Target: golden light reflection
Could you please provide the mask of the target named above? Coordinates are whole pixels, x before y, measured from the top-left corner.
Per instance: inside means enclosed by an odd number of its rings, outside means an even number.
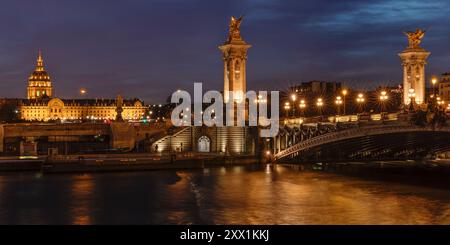
[[[70,211],[72,218],[72,224],[83,225],[87,225],[92,224],[93,221],[91,216],[93,203],[92,205],[93,196],[95,195],[94,190],[95,186],[91,175],[86,173],[85,175],[77,176],[74,180],[71,187],[71,199],[75,203],[71,203]]]
[[[327,173],[298,171],[281,166],[273,166],[268,165],[261,171],[248,171],[243,175],[234,171],[227,171],[225,175],[220,174],[212,170],[210,177],[217,178],[214,182],[208,182],[208,187],[200,188],[201,210],[210,210],[205,214],[212,215],[215,224],[419,224],[436,223],[435,216],[432,212],[440,202],[434,203],[419,194],[422,190],[420,188],[390,183],[388,189],[383,181],[372,181]],[[450,212],[450,204],[442,208]],[[428,193],[430,189],[423,192]]]
[[[164,187],[163,193],[160,194],[168,197],[164,199],[161,205],[168,208],[167,213],[165,213],[161,210],[158,211],[163,218],[160,223],[173,223],[181,225],[187,225],[192,224],[191,214],[191,210],[184,208],[177,208],[180,202],[185,202],[193,197],[196,199],[197,205],[201,205],[198,199],[199,192],[196,185],[194,185],[190,174],[186,172],[182,171],[177,171],[176,175],[178,179],[173,183],[169,185]]]

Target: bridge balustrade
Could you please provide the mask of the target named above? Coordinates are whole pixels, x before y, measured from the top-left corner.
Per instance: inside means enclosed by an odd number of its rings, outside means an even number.
[[[300,151],[312,148],[324,144],[341,140],[368,135],[382,134],[387,133],[393,133],[415,131],[434,131],[435,127],[421,127],[412,125],[407,121],[398,121],[395,123],[367,124],[355,124],[358,126],[345,129],[334,127],[336,128],[331,127],[332,131],[322,131],[322,134],[300,141],[289,147],[276,151],[274,158],[277,159],[298,155]],[[450,131],[450,127],[446,127],[439,129],[442,131]],[[319,123],[316,127],[320,127]]]

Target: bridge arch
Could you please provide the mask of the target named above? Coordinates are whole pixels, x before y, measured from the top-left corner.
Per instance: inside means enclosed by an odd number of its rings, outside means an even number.
[[[379,158],[396,158],[416,156],[421,157],[427,154],[450,150],[450,132],[450,127],[441,127],[439,128],[414,126],[407,123],[399,125],[397,124],[386,124],[357,127],[329,132],[324,133],[299,142],[275,154],[274,159],[277,161],[293,161],[301,159],[314,159],[314,154],[320,154],[316,158],[324,159],[325,158],[322,154],[326,154],[329,159],[356,159],[360,156],[362,159]]]

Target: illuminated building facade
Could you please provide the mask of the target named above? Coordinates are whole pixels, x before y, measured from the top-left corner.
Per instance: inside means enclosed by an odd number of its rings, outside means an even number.
[[[30,76],[27,89],[27,99],[20,102],[19,109],[21,119],[31,121],[67,120],[115,120],[117,115],[116,109],[117,107],[117,100],[113,99],[62,99],[53,97],[53,89],[50,77],[44,68],[42,54],[39,52],[36,69]],[[124,100],[122,107],[123,109],[122,116],[124,120],[139,120],[145,115],[147,107],[139,99],[133,99],[129,100]]]
[[[34,121],[63,120],[115,120],[117,114],[116,110],[117,106],[115,99],[82,99],[68,100],[56,98],[49,99],[29,100],[22,101],[20,108],[21,118],[25,120]],[[131,100],[124,100],[122,116],[124,120],[139,120],[145,115],[146,109],[142,103],[142,102],[137,99]]]
[[[49,74],[45,70],[43,60],[41,52],[39,52],[37,63],[35,70],[30,76],[28,80],[27,95],[27,99],[37,99],[45,97],[52,97],[53,93],[53,89],[51,81]]]
[[[439,88],[438,94],[439,92],[439,97],[444,101],[446,105],[450,104],[450,73],[444,73],[443,75],[442,73],[441,80],[439,81],[438,90]]]

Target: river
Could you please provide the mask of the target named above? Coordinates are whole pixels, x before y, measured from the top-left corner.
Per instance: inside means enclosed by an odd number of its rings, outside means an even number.
[[[317,171],[301,171],[281,166],[273,167],[223,167],[199,170],[162,171],[76,174],[67,174],[13,173],[0,175],[0,224],[450,224],[450,187],[446,188],[387,180],[369,178]]]

